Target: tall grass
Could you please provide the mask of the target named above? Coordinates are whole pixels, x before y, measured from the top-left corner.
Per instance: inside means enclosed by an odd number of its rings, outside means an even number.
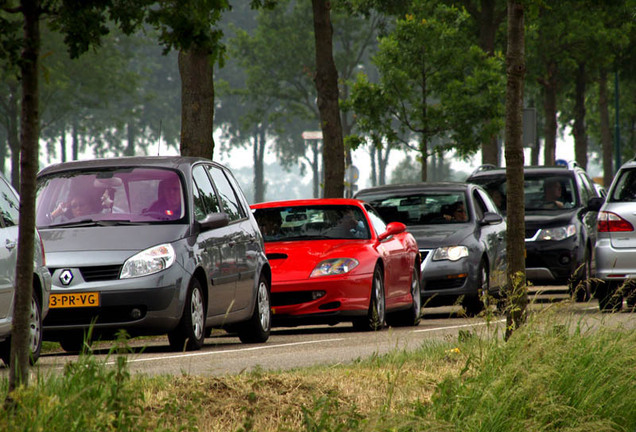
[[[0,409],[0,431],[230,431],[234,432],[267,431],[345,432],[352,431],[488,431],[582,431],[636,431],[636,332],[630,329],[611,327],[586,328],[572,319],[563,321],[552,316],[542,316],[516,331],[506,343],[495,329],[482,333],[463,331],[455,338],[428,342],[415,352],[396,351],[345,365],[318,367],[282,372],[255,371],[251,373],[225,377],[179,376],[129,376],[124,356],[118,356],[116,366],[106,366],[106,361],[86,354],[67,366],[63,373],[36,377],[29,388],[21,388],[13,394],[14,404]],[[3,397],[8,387],[6,379],[0,382]]]

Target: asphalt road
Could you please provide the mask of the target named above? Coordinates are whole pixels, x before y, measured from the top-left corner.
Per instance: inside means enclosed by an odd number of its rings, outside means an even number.
[[[242,344],[237,338],[222,331],[216,332],[206,340],[202,351],[176,353],[169,350],[167,337],[137,338],[129,341],[134,350],[128,357],[131,373],[158,374],[221,375],[239,373],[256,369],[267,370],[282,370],[319,365],[331,365],[345,363],[398,349],[412,350],[431,340],[455,340],[461,330],[485,332],[491,327],[504,325],[504,316],[494,316],[490,322],[482,318],[468,318],[457,315],[462,310],[454,307],[426,308],[424,318],[418,327],[384,329],[378,332],[355,332],[350,324],[288,328],[274,328],[266,344]],[[528,310],[535,312],[548,308],[556,308],[558,314],[574,316],[591,327],[603,325],[623,325],[636,328],[635,314],[625,311],[615,314],[600,314],[596,300],[586,303],[564,302],[568,297],[563,287],[538,287],[531,290],[530,295],[532,303]],[[33,372],[61,371],[66,363],[77,360],[77,356],[60,351],[43,353]],[[96,355],[107,359],[111,343],[102,343],[94,347]],[[7,374],[7,368],[0,369],[0,374]]]

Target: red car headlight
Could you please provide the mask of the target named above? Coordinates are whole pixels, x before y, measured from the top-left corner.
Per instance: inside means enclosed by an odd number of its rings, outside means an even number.
[[[315,277],[333,275],[343,274],[347,273],[353,269],[358,266],[359,262],[357,260],[350,258],[337,258],[323,261],[318,264],[311,273],[309,277]]]

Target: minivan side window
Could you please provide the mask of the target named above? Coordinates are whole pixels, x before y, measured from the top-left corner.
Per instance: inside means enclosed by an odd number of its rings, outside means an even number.
[[[194,198],[194,203],[195,219],[199,221],[205,218],[208,214],[220,212],[218,201],[215,191],[205,170],[202,165],[198,165],[193,168],[192,174],[194,182],[193,192]]]
[[[212,179],[218,190],[221,202],[225,211],[228,215],[230,221],[235,221],[240,219],[246,217],[246,213],[240,203],[234,190],[225,175],[220,168],[214,167],[207,167],[212,177]]]

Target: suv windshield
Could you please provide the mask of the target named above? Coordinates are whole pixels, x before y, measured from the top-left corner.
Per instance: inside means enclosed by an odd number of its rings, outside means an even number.
[[[118,169],[62,172],[39,179],[36,202],[36,225],[40,227],[98,223],[139,223],[172,222],[182,220],[187,213],[180,176],[173,170],[154,168],[122,168]]]
[[[534,174],[526,173],[524,177],[524,193],[525,207],[526,211],[531,210],[557,210],[577,207],[579,204],[573,177],[568,175],[557,175],[552,173]],[[478,184],[483,187],[495,198],[494,194],[501,194],[504,198],[507,193],[505,174],[500,176],[482,176],[470,179],[470,182]]]

